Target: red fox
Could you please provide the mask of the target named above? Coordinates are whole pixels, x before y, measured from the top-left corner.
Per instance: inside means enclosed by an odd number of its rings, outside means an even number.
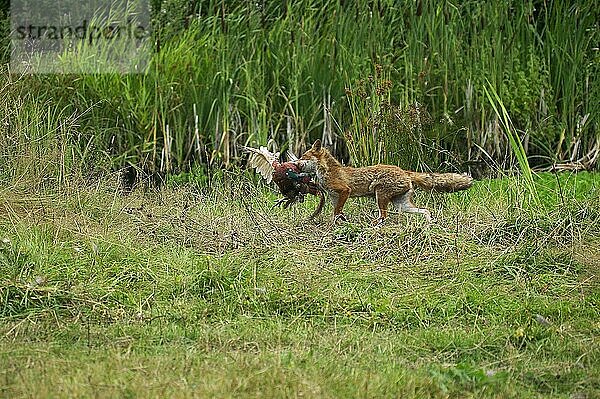
[[[453,173],[422,173],[404,170],[396,166],[382,164],[358,168],[342,166],[331,154],[328,150],[322,147],[321,141],[317,140],[310,149],[303,154],[300,160],[311,160],[316,161],[316,172],[318,180],[330,196],[334,207],[333,222],[341,218],[345,220],[342,210],[346,201],[350,197],[370,196],[375,198],[379,209],[379,217],[373,222],[378,225],[386,219],[388,204],[392,202],[397,209],[404,212],[421,214],[431,223],[431,213],[426,209],[417,207],[411,202],[415,186],[428,190],[443,192],[453,192],[468,189],[472,184],[473,180],[470,176]]]

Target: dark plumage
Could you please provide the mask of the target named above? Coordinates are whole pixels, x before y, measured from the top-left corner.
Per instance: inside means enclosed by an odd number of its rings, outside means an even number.
[[[317,208],[310,218],[317,216],[322,210],[324,203],[323,189],[318,183],[313,180],[309,172],[316,170],[315,165],[312,165],[313,161],[298,160],[296,156],[288,151],[287,155],[290,160],[286,162],[280,162],[279,158],[280,154],[270,152],[266,147],[262,146],[258,149],[244,146],[243,149],[250,153],[248,164],[258,172],[268,183],[275,182],[284,197],[275,202],[275,206],[283,205],[286,208],[296,202],[304,202],[304,194],[311,194],[320,197],[320,202]]]

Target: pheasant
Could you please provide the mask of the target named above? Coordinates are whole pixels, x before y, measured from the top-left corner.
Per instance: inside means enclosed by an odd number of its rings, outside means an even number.
[[[273,206],[279,206],[283,205],[284,209],[296,202],[304,202],[304,194],[311,194],[320,197],[319,204],[311,216],[312,219],[317,216],[322,210],[325,200],[323,187],[312,179],[311,174],[316,173],[316,163],[313,161],[299,160],[290,150],[286,153],[289,160],[286,162],[279,162],[280,152],[272,153],[263,145],[259,149],[243,146],[242,149],[250,153],[248,164],[258,172],[268,183],[275,182],[284,197],[275,202]]]

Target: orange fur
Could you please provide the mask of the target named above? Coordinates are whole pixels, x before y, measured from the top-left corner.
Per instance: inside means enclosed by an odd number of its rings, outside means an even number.
[[[426,209],[416,207],[412,202],[412,197],[415,185],[427,190],[450,192],[468,189],[472,184],[472,180],[469,176],[452,173],[445,173],[441,174],[406,171],[396,166],[383,164],[358,168],[343,166],[333,157],[329,151],[321,146],[321,141],[317,140],[309,150],[304,153],[301,159],[308,160],[313,160],[317,162],[317,177],[324,188],[329,192],[334,208],[334,221],[344,217],[342,211],[346,201],[351,197],[369,196],[375,198],[379,209],[379,216],[375,223],[381,223],[387,216],[387,208],[391,201],[397,209],[405,212],[422,214],[427,220],[431,221],[430,212]]]

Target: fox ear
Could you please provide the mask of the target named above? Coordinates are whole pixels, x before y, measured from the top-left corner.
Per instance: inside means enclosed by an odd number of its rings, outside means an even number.
[[[321,140],[319,139],[317,139],[314,143],[312,147],[312,149],[316,151],[320,151],[322,147],[321,144]]]

